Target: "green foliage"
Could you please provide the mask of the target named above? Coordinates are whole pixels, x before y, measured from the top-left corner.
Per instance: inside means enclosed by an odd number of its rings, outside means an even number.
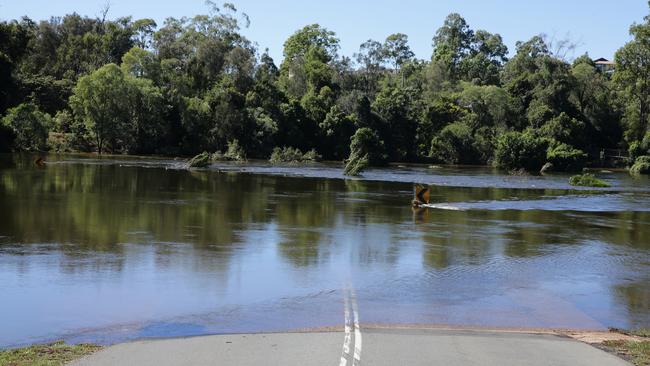
[[[434,51],[433,60],[439,62],[453,79],[459,79],[485,85],[498,84],[500,69],[507,60],[506,56],[508,52],[507,48],[503,43],[501,36],[497,34],[492,34],[483,30],[473,31],[466,22],[459,14],[453,13],[448,16],[443,25],[436,33],[433,39]]]
[[[584,173],[586,174],[572,176],[569,180],[569,183],[574,186],[592,187],[601,188],[607,188],[612,186],[609,183],[597,178],[592,174],[588,173]]]
[[[544,124],[540,129],[540,133],[544,136],[564,144],[572,144],[576,146],[584,146],[585,132],[585,124],[582,122],[568,116],[566,113],[562,112],[558,117],[553,118]]]
[[[645,135],[642,141],[634,141],[630,144],[629,149],[629,159],[633,162],[639,157],[645,155],[650,155],[650,131],[645,134]]]
[[[199,154],[198,154],[188,161],[188,165],[187,163],[188,168],[202,168],[206,167],[210,165],[212,160],[211,155],[207,152],[203,152]]]
[[[13,135],[13,146],[16,150],[23,151],[45,151],[49,128],[52,124],[52,118],[47,114],[40,111],[37,106],[31,103],[25,103],[8,110],[7,115],[2,120],[2,125],[6,128],[11,129],[11,133],[5,132],[5,136],[9,135]]]
[[[344,168],[344,175],[349,176],[359,176],[364,170],[370,166],[369,159],[368,155],[357,156],[355,155],[350,157]]]
[[[56,117],[37,140],[38,149],[144,154],[180,154],[190,156],[205,151],[226,151],[215,159],[266,158],[277,145],[310,152],[314,148],[327,159],[341,160],[354,155],[360,163],[366,154],[354,154],[349,145],[356,130],[370,129],[381,143],[381,159],[371,152],[366,159],[371,166],[382,160],[422,162],[431,158],[449,163],[478,164],[492,162],[510,169],[537,170],[545,137],[587,152],[629,145],[632,159],[649,153],[643,138],[648,130],[650,97],[650,42],[650,18],[631,27],[632,40],[616,53],[617,70],[602,72],[586,54],[568,64],[541,35],[517,44],[515,56],[508,60],[508,50],[499,34],[472,29],[460,14],[450,14],[433,37],[434,50],[429,60],[416,60],[405,33],[393,33],[381,42],[369,40],[361,45],[354,62],[339,53],[341,43],[334,32],[314,23],[293,32],[284,44],[284,60],[278,68],[267,53],[240,33],[250,20],[229,3],[220,8],[210,1],[206,14],[180,18],[169,18],[159,27],[152,19],[99,19],[70,14],[37,23],[27,18],[17,21],[0,21],[0,115],[21,104],[30,103],[42,112]],[[580,152],[558,148],[548,157],[556,160],[559,170],[582,164]],[[0,151],[25,141],[16,128],[0,126]],[[237,141],[236,157],[227,157],[232,142]],[[508,132],[521,137],[505,143]],[[530,129],[538,132],[523,138],[521,132]]]
[[[477,163],[479,159],[479,154],[474,145],[474,139],[471,127],[462,122],[456,122],[447,126],[432,140],[430,156],[437,161],[449,164],[470,164]]]
[[[582,151],[564,143],[560,143],[555,146],[550,147],[547,152],[547,161],[551,163],[555,171],[579,171],[583,169],[586,163],[587,158],[587,154]]]
[[[299,149],[289,147],[285,147],[281,148],[278,147],[273,150],[269,161],[273,164],[277,164],[286,163],[293,164],[319,161],[322,157],[313,149],[303,154]]]
[[[351,139],[350,150],[350,155],[347,161],[344,171],[344,175],[356,175],[360,174],[362,170],[369,166],[383,165],[386,160],[384,149],[384,143],[380,139],[377,133],[369,128],[359,128]]]
[[[625,107],[624,111],[625,135],[628,141],[641,140],[648,129],[650,114],[650,67],[650,44],[648,40],[650,36],[650,16],[647,16],[644,23],[631,25],[630,30],[633,39],[618,50],[615,56],[616,68],[613,77],[614,84],[618,87],[621,97],[621,101]]]
[[[639,156],[635,161],[633,165],[630,169],[630,173],[634,175],[649,174],[650,174],[650,156]]]
[[[495,156],[495,165],[498,167],[512,171],[512,170],[523,169],[529,172],[538,172],[544,164],[546,160],[546,155],[549,142],[546,138],[542,138],[529,131],[523,133],[519,132],[508,132],[499,136],[496,141]]]
[[[74,90],[70,102],[74,115],[78,122],[82,123],[95,143],[95,147],[100,154],[107,148],[112,152],[122,151],[140,153],[149,153],[154,152],[160,138],[164,133],[165,126],[161,123],[164,111],[162,95],[159,89],[152,85],[151,81],[144,79],[138,79],[124,74],[122,70],[114,64],[109,64],[88,75],[81,78]]]
[[[236,161],[240,162],[242,161],[246,161],[246,153],[243,148],[239,144],[238,140],[233,140],[228,143],[228,147],[225,153],[221,153],[220,151],[215,152],[211,157],[211,161]]]

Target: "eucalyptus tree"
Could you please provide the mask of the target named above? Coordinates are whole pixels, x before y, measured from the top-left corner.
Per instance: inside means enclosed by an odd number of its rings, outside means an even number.
[[[613,79],[619,90],[625,106],[624,119],[626,126],[625,136],[628,142],[641,140],[648,130],[650,109],[650,16],[646,16],[644,22],[639,24],[633,24],[630,29],[630,35],[634,38],[618,50],[615,56],[616,68]]]

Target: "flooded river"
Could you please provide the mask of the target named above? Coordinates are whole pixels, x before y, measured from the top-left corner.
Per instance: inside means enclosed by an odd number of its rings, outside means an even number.
[[[613,184],[612,190],[572,190],[567,176],[511,177],[488,168],[399,167],[371,170],[360,179],[342,179],[340,165],[320,164],[307,167],[273,167],[261,162],[240,166],[221,163],[204,170],[187,171],[175,160],[121,158],[49,157],[47,166],[38,169],[29,157],[0,156],[0,347],[57,339],[110,343],[146,337],[165,337],[242,332],[277,331],[343,325],[344,295],[350,288],[356,296],[362,324],[421,324],[489,327],[600,328],[650,326],[650,179],[603,171],[599,176]],[[435,208],[414,212],[410,205],[414,182],[431,184]]]

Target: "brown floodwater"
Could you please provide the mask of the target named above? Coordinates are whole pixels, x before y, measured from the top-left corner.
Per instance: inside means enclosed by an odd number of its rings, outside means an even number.
[[[492,169],[404,166],[371,170],[358,179],[343,179],[340,164],[274,167],[258,161],[242,165],[216,164],[208,169],[188,171],[176,160],[117,157],[50,156],[44,168],[35,167],[30,156],[0,155],[0,347],[57,339],[110,343],[139,338],[285,330],[343,325],[344,296],[348,288],[355,292],[361,323],[604,329],[608,327],[633,328],[650,325],[650,180],[605,171],[597,174],[614,185],[608,190],[575,190],[567,184],[568,176],[510,177]],[[431,184],[434,208],[416,212],[409,206],[414,182]]]

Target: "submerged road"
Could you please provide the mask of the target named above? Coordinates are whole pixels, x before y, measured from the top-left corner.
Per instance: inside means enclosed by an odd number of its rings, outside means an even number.
[[[339,360],[342,343],[347,343],[348,335],[340,332],[225,335],[163,340],[140,341],[113,346],[74,363],[78,366],[138,365],[142,366],[191,365],[195,366],[210,365],[284,365],[318,366],[327,365],[365,365],[388,366],[400,365],[421,366],[427,365],[464,366],[468,365],[503,366],[513,365],[546,366],[550,365],[563,366],[624,366],[629,364],[618,358],[591,346],[572,339],[551,335],[488,332],[482,331],[462,331],[411,329],[360,329],[359,334],[363,333],[363,347],[358,359],[353,345],[349,344],[352,358],[345,357]]]
[[[76,362],[75,366],[111,366],[115,365],[166,366],[238,365],[242,366],[263,365],[298,365],[302,366],[321,365],[357,366],[361,365],[386,366],[402,365],[417,366],[431,365],[460,366],[476,365],[487,366],[623,366],[629,364],[618,358],[594,347],[569,338],[550,334],[528,334],[524,333],[435,329],[361,328],[359,320],[359,312],[355,291],[349,287],[343,290],[344,316],[344,331],[261,334],[219,335],[176,339],[140,341],[113,346]]]

